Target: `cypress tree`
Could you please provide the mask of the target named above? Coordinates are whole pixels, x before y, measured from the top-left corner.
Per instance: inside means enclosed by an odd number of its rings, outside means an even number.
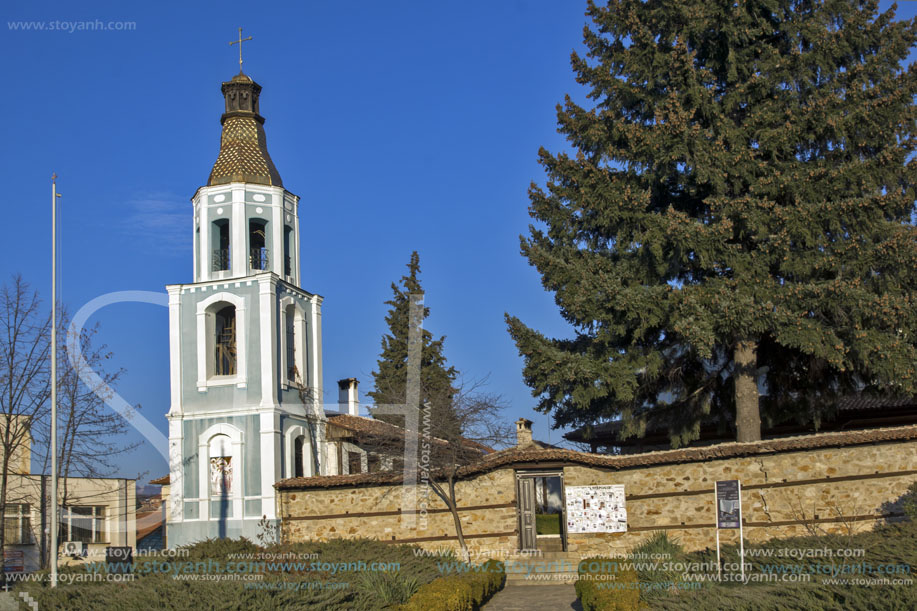
[[[400,286],[392,282],[393,297],[385,303],[391,307],[385,318],[389,331],[382,337],[382,349],[376,368],[373,372],[374,390],[368,393],[376,404],[404,404],[406,400],[410,304],[410,295],[424,295],[419,278],[420,271],[419,256],[416,251],[411,254],[407,275],[401,277]],[[454,417],[453,402],[458,392],[454,385],[458,373],[456,369],[448,364],[443,352],[445,336],[435,339],[430,331],[424,328],[422,334],[420,382],[420,395],[421,405],[430,405],[431,414],[442,434],[447,431],[460,434],[459,426]],[[404,426],[404,418],[400,416],[374,414],[375,418],[400,426]],[[430,310],[424,305],[423,321],[429,316]]]
[[[574,330],[572,338],[550,339],[507,314],[508,328],[524,360],[524,378],[556,425],[583,425],[621,416],[624,436],[640,436],[649,424],[667,427],[674,446],[696,439],[702,421],[736,430],[739,442],[760,439],[762,418],[771,423],[790,417],[817,423],[841,395],[852,392],[915,393],[917,238],[914,224],[916,70],[900,67],[917,40],[915,20],[895,21],[893,9],[880,14],[875,0],[687,0],[682,2],[611,0],[607,6],[587,5],[591,23],[583,30],[588,56],[571,55],[577,82],[588,88],[588,109],[568,97],[558,108],[558,122],[573,151],[538,154],[547,175],[546,188],[530,186],[530,215],[536,222],[520,247]]]

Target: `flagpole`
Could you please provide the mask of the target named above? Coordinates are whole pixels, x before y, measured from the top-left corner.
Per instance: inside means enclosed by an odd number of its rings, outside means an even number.
[[[58,514],[57,493],[58,475],[57,452],[57,313],[56,303],[57,297],[56,291],[57,273],[56,243],[57,235],[57,199],[61,196],[56,191],[56,174],[52,174],[52,305],[51,328],[51,437],[50,441],[51,469],[50,503],[51,507],[50,536],[51,586],[56,588],[58,577]]]

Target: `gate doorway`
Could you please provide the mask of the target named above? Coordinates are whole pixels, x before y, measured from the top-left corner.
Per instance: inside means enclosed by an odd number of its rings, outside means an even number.
[[[566,522],[562,471],[520,471],[516,473],[517,485],[517,504],[519,516],[519,549],[525,551],[566,551]]]

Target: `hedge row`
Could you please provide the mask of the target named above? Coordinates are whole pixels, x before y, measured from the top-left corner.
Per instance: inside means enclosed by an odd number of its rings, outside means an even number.
[[[579,563],[578,578],[575,584],[576,593],[585,611],[635,611],[640,609],[640,595],[638,574],[632,569],[622,567],[619,560],[597,557],[585,559]]]
[[[505,580],[505,569],[503,563],[492,559],[481,566],[460,575],[452,575],[440,578],[420,587],[407,603],[399,607],[400,611],[428,611],[434,609],[438,611],[473,611],[480,608],[492,595],[503,587]]]

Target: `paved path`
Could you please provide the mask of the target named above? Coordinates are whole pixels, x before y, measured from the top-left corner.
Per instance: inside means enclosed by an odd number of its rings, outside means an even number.
[[[481,611],[582,611],[582,607],[577,599],[573,585],[507,585],[499,592],[483,607]]]
[[[0,592],[0,611],[20,611],[20,609],[26,609],[30,607],[24,603],[20,608],[20,603],[24,600],[11,592]]]

